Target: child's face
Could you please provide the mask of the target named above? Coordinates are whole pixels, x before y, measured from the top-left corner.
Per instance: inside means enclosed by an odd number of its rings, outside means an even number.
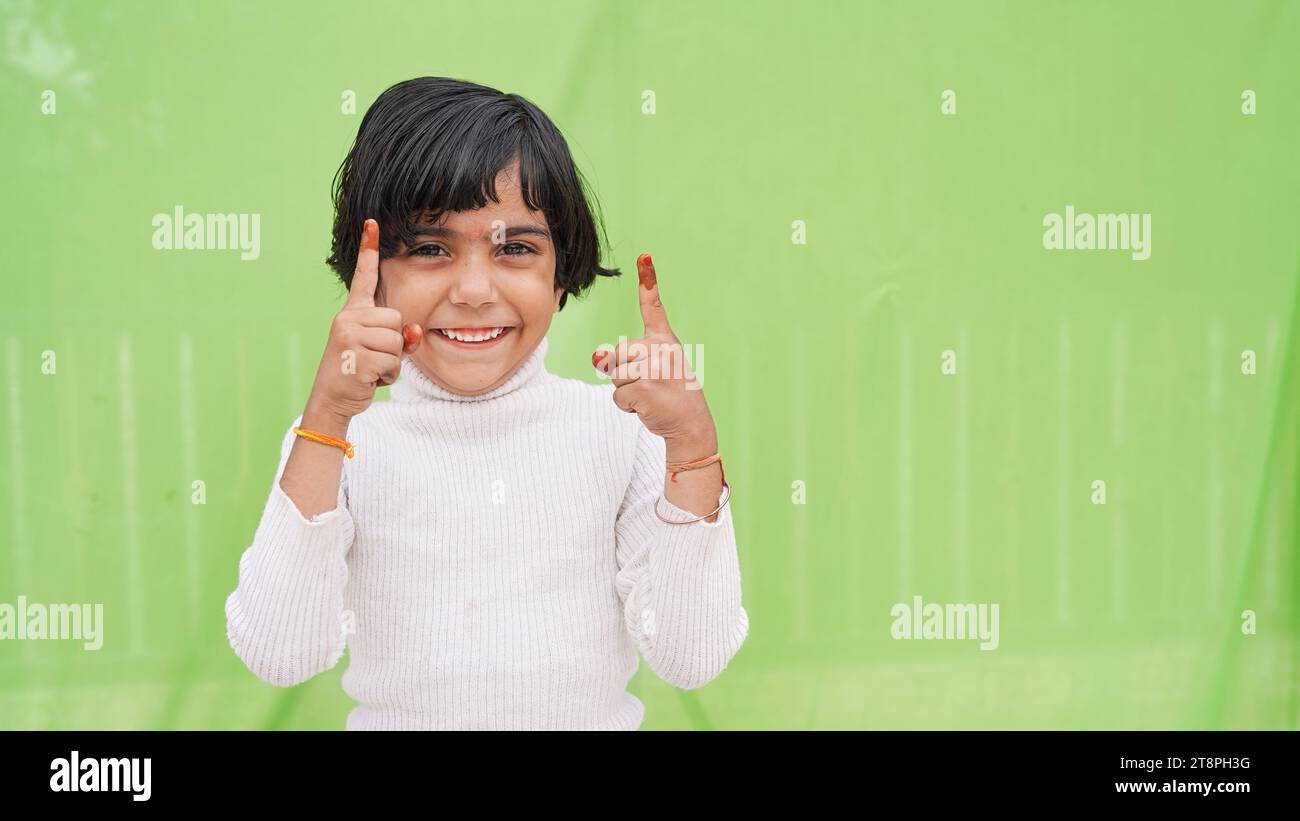
[[[544,213],[527,209],[521,194],[516,163],[499,174],[496,183],[500,204],[490,201],[480,210],[445,213],[439,225],[418,237],[414,247],[402,246],[393,257],[381,260],[378,303],[399,310],[403,323],[419,323],[425,332],[418,348],[409,355],[431,381],[454,392],[471,396],[488,391],[503,383],[533,351],[547,331],[564,289],[555,287],[556,257]],[[476,342],[452,340],[442,331],[450,329],[472,337],[484,337],[497,328],[505,328],[496,338]]]

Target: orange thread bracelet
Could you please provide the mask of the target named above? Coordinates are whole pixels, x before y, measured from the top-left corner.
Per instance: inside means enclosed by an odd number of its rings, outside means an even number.
[[[704,467],[715,462],[719,465],[720,471],[723,470],[721,457],[718,452],[708,457],[701,459],[687,462],[667,463],[666,468],[671,474],[671,482],[677,483],[677,473],[683,471],[696,469]],[[722,480],[725,484],[725,471],[722,472]]]
[[[347,458],[354,458],[354,446],[350,443],[342,439],[313,431],[304,429],[299,427],[295,427],[291,430],[297,435],[304,438],[324,444],[339,448],[343,451]]]

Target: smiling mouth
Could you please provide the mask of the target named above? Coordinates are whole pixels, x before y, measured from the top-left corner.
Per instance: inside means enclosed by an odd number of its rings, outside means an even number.
[[[484,348],[491,347],[497,344],[513,330],[515,326],[486,326],[482,327],[437,328],[429,330],[432,334],[455,346],[465,348]]]

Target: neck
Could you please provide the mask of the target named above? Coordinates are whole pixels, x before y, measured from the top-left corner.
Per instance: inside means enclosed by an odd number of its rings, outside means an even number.
[[[533,384],[548,381],[555,377],[545,368],[545,357],[548,346],[548,337],[544,335],[537,345],[518,367],[500,384],[488,391],[473,395],[456,393],[432,381],[411,358],[404,358],[401,369],[401,378],[390,388],[390,400],[397,402],[418,402],[439,401],[464,402],[489,401],[513,393],[523,387]]]

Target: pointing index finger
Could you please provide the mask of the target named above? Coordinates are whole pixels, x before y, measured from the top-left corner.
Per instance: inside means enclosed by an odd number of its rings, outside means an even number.
[[[638,291],[640,308],[646,333],[657,332],[672,334],[664,307],[660,299],[655,268],[650,254],[646,253],[639,256],[637,260],[638,277],[640,284]]]
[[[361,243],[356,266],[351,283],[347,307],[375,307],[374,299],[379,277],[379,226],[375,220],[367,219],[364,225]]]

